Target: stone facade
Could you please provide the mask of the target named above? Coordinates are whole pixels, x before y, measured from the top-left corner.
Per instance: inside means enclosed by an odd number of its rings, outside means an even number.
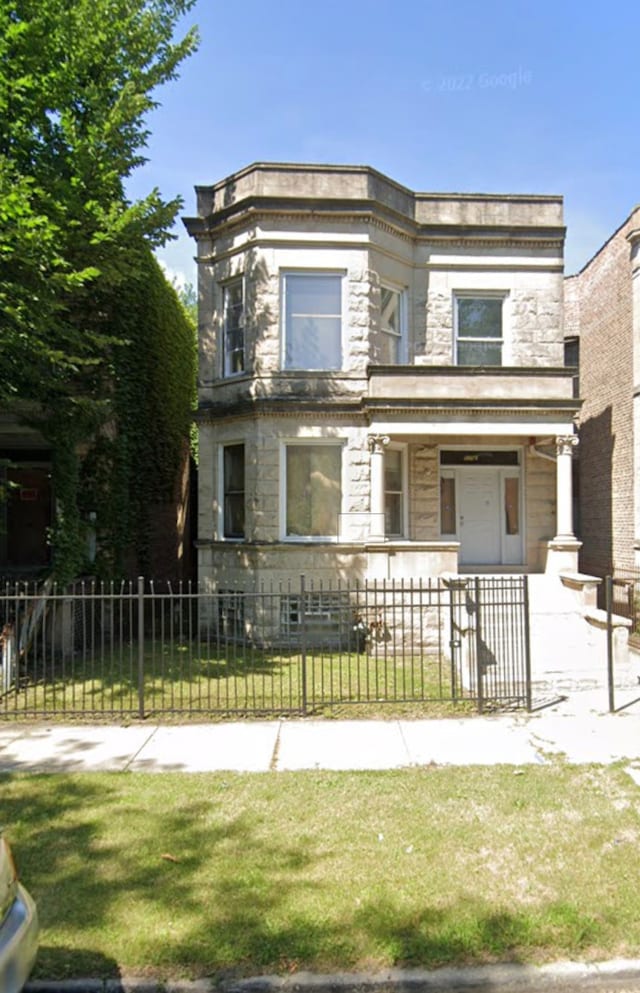
[[[555,438],[570,435],[579,405],[563,363],[562,203],[559,197],[413,193],[367,167],[311,166],[255,164],[213,186],[198,188],[198,216],[185,222],[197,243],[199,271],[199,411],[200,447],[198,549],[200,578],[216,587],[290,582],[303,573],[315,582],[413,578],[469,570],[553,571],[559,477],[554,462]],[[339,451],[339,479],[317,469],[309,470],[309,493],[320,479],[336,502],[329,534],[303,534],[289,523],[289,503],[302,499],[289,478],[289,459],[295,446],[317,453],[323,445]],[[332,277],[341,294],[338,317],[305,313],[305,333],[290,331],[286,288],[308,274]],[[307,368],[287,357],[288,336],[300,333],[301,348],[325,346],[322,334],[339,319],[339,349],[325,367]],[[472,345],[472,360],[460,360],[460,349],[468,344],[457,326],[463,298],[482,311],[499,311],[501,319]],[[233,333],[242,337],[242,358],[231,374],[225,365],[230,340],[229,286],[242,287],[242,319]],[[242,494],[230,495],[224,459],[228,446],[236,446],[243,463]],[[241,534],[228,534],[224,516],[231,500],[243,499]],[[578,551],[565,534],[563,550]]]
[[[568,278],[565,283],[566,335],[580,337],[580,390],[584,400],[580,421],[580,513],[582,542],[581,565],[583,571],[599,576],[627,571],[636,567],[640,535],[640,488],[635,483],[640,463],[640,413],[638,396],[640,380],[640,265],[638,257],[640,238],[640,209],[636,208],[621,226],[577,275]]]

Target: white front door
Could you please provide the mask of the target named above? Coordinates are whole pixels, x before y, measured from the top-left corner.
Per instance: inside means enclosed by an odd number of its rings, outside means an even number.
[[[441,527],[443,536],[455,535],[460,542],[460,565],[492,565],[523,564],[521,473],[519,467],[473,465],[442,469],[441,502]]]
[[[501,563],[500,490],[500,471],[494,468],[476,467],[459,471],[459,535],[461,544],[460,555],[461,564],[472,564],[479,565]]]

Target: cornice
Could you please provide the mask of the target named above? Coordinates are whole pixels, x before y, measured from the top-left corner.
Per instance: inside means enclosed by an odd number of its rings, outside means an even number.
[[[211,423],[249,417],[275,416],[293,419],[312,414],[315,420],[324,421],[367,418],[373,414],[378,416],[382,413],[391,418],[421,414],[451,418],[475,416],[505,419],[531,414],[548,416],[559,415],[573,419],[578,417],[582,401],[577,399],[559,400],[499,400],[465,399],[455,398],[450,400],[432,399],[397,398],[393,400],[364,397],[355,400],[324,398],[313,399],[292,397],[247,398],[230,403],[201,405],[196,413],[195,418],[198,423]]]
[[[424,224],[375,200],[335,200],[318,198],[311,200],[289,198],[278,205],[269,197],[250,197],[202,218],[182,218],[190,235],[198,240],[215,240],[224,235],[262,221],[277,217],[283,228],[302,219],[313,220],[324,218],[343,224],[364,223],[411,243],[435,243],[455,246],[473,244],[482,247],[509,247],[532,243],[537,247],[556,248],[564,243],[566,228],[546,225],[452,224]],[[203,261],[211,261],[203,255]]]

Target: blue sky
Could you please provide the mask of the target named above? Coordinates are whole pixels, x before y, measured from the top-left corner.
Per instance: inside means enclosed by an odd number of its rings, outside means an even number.
[[[369,164],[416,191],[561,193],[565,199],[566,273],[579,269],[640,201],[640,6],[627,0],[607,5],[543,0],[534,2],[397,0],[326,0],[322,3],[199,0],[186,23],[197,23],[202,39],[197,53],[183,65],[180,78],[157,92],[161,105],[149,118],[148,163],[129,180],[130,197],[138,197],[157,185],[165,197],[183,196],[183,216],[195,214],[194,185],[207,185],[257,160]],[[194,246],[179,222],[174,231],[179,237],[158,253],[170,272],[195,283]]]

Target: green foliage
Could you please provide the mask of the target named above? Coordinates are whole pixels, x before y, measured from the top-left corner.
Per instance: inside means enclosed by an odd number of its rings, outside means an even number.
[[[144,275],[148,248],[164,243],[180,205],[179,199],[164,200],[156,188],[138,202],[128,202],[124,181],[143,161],[147,136],[146,115],[154,108],[156,87],[176,77],[179,64],[193,51],[197,40],[193,29],[174,42],[178,21],[193,7],[195,0],[0,0],[0,310],[4,316],[0,344],[0,405],[21,415],[27,402],[33,420],[54,447],[54,488],[68,503],[54,530],[56,570],[61,578],[74,570],[84,543],[73,495],[77,471],[68,449],[90,439],[109,413],[118,354],[133,338],[129,321],[120,328],[112,302]],[[174,447],[174,428],[168,448]]]
[[[21,773],[0,778],[0,813],[41,916],[42,936],[34,979],[142,975],[159,980],[208,977],[213,988],[226,988],[241,976],[281,974],[292,987],[300,971],[371,973],[402,967],[472,966],[494,962],[539,964],[564,959],[592,961],[637,955],[640,948],[640,890],[637,884],[637,785],[620,768],[545,766],[481,768],[425,767],[390,771],[221,773]],[[216,751],[205,731],[200,748]],[[636,985],[610,982],[606,988],[632,989]]]
[[[99,552],[98,571],[107,576],[122,574],[126,558],[134,561],[138,571],[148,573],[150,544],[154,506],[173,500],[178,475],[187,451],[195,397],[196,345],[194,330],[174,290],[166,279],[149,249],[138,253],[134,276],[122,286],[119,295],[110,301],[110,323],[123,341],[113,349],[112,431],[99,437],[86,460],[83,490],[83,509],[96,511]]]

